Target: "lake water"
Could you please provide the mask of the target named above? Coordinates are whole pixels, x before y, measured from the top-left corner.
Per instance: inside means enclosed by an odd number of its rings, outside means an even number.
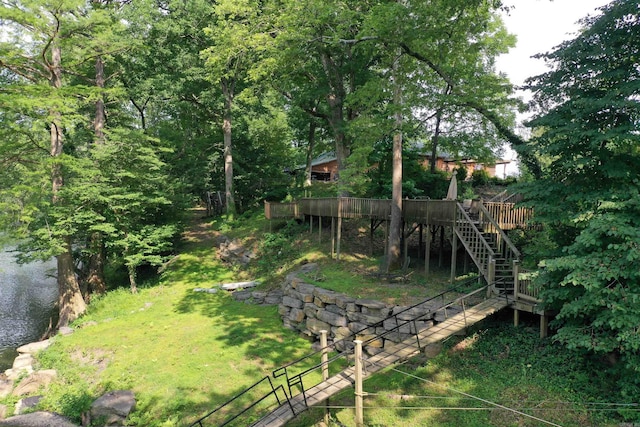
[[[0,251],[0,372],[10,368],[17,353],[15,349],[24,344],[39,340],[49,324],[50,317],[58,295],[55,273],[56,264],[55,260],[19,265],[15,262],[14,255],[10,250]]]

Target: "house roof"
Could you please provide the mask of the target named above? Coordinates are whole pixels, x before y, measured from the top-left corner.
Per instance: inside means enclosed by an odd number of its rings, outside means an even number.
[[[334,151],[328,151],[330,152],[325,152],[321,154],[312,160],[311,165],[311,166],[315,166],[337,160],[337,156],[336,156]]]

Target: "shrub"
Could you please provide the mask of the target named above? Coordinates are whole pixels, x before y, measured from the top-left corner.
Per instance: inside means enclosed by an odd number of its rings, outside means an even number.
[[[471,178],[473,187],[488,185],[490,178],[487,172],[488,171],[486,171],[482,169],[478,169],[473,172]]]

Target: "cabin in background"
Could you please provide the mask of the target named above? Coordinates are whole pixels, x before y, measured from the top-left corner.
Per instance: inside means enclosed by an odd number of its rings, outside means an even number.
[[[492,164],[484,164],[472,159],[455,159],[446,154],[439,154],[436,160],[436,168],[441,171],[452,172],[462,165],[467,171],[467,177],[470,178],[475,170],[485,170],[490,177],[494,177],[497,175],[504,177],[507,165],[512,162],[509,160],[500,160]],[[333,182],[336,179],[338,167],[337,158],[334,152],[330,151],[321,154],[312,160],[311,167],[311,179],[315,181]],[[430,163],[430,155],[420,155],[420,162],[424,169],[428,170]],[[296,170],[304,169],[305,165],[296,167]],[[498,169],[501,167],[503,169],[501,174]]]

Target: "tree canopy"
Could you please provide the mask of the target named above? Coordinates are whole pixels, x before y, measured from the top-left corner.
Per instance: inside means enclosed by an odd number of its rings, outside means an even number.
[[[298,191],[288,170],[329,149],[336,153],[339,166],[338,192],[360,195],[373,191],[394,174],[392,192],[399,199],[403,196],[400,154],[408,148],[429,153],[444,149],[451,154],[491,161],[507,138],[503,131],[512,124],[514,103],[508,81],[494,71],[494,58],[515,42],[499,20],[500,2],[491,0],[414,2],[260,1],[147,0],[45,1],[22,0],[0,3],[2,30],[0,46],[0,161],[2,165],[0,191],[2,229],[20,240],[24,258],[57,256],[61,298],[62,326],[78,316],[92,293],[105,292],[105,270],[124,270],[134,291],[139,268],[159,264],[169,255],[180,225],[179,212],[210,190],[225,193],[228,213],[253,208],[266,198]],[[385,157],[387,142],[395,138],[395,167],[380,167],[373,183],[370,166]],[[410,195],[421,195],[429,186],[405,185]]]
[[[601,354],[618,354],[637,368],[639,364],[640,336],[638,328],[640,321],[640,272],[637,267],[640,256],[640,70],[640,23],[638,2],[634,0],[616,0],[602,9],[601,14],[583,19],[584,29],[576,38],[565,42],[551,52],[539,55],[551,65],[551,71],[528,80],[528,86],[534,93],[533,105],[538,112],[528,125],[535,129],[536,136],[530,141],[528,149],[541,159],[543,167],[541,179],[528,185],[525,194],[535,210],[537,219],[546,225],[546,250],[538,253],[543,267],[540,278],[546,289],[543,296],[548,307],[559,312],[554,324],[558,329],[556,338],[571,347]]]

